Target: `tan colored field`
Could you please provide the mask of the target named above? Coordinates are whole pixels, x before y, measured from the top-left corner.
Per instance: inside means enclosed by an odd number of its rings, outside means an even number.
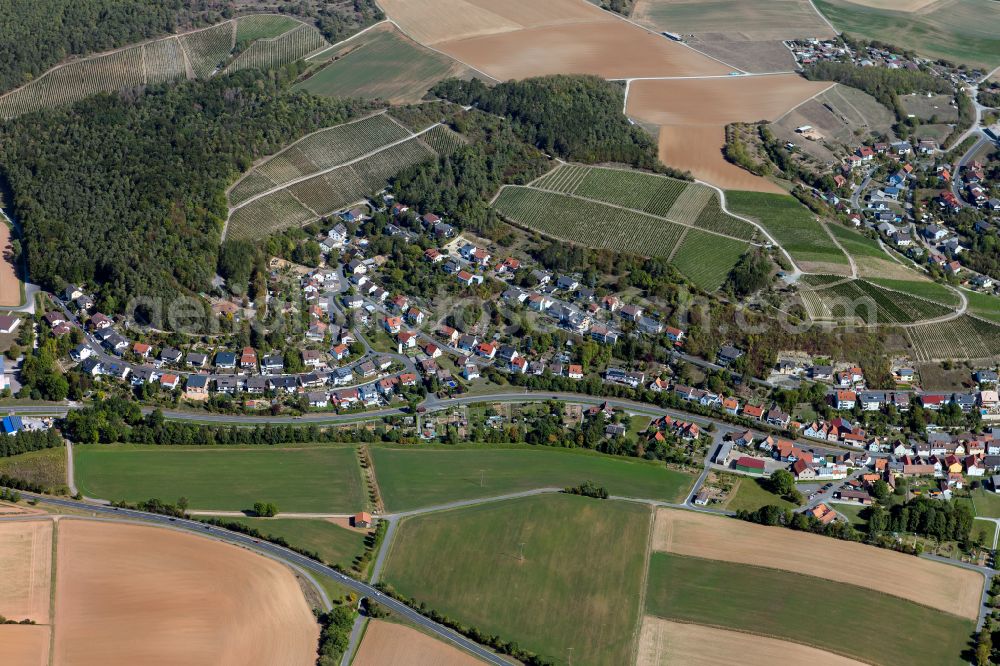
[[[3,256],[0,262],[0,306],[17,306],[21,305],[20,283],[13,260],[13,251],[11,241],[11,231],[7,224],[0,223],[0,250]]]
[[[0,502],[0,515],[4,516],[21,515],[44,515],[45,511],[27,506],[6,502]]]
[[[826,38],[835,36],[832,29],[811,6],[806,0],[638,0],[632,15],[633,20],[658,31],[664,30],[682,34],[724,33],[740,39],[752,41],[781,40],[809,37]]]
[[[29,619],[41,624],[48,624],[50,620],[51,561],[52,549],[52,521],[45,519],[20,522],[8,522],[0,524],[0,561],[3,565],[3,574],[0,578],[0,615],[12,620]]]
[[[792,642],[738,632],[692,624],[669,621],[647,615],[642,622],[636,666],[678,666],[682,665],[713,666],[729,666],[736,663],[745,666],[770,666],[774,664],[809,664],[813,666],[856,666],[863,663],[811,647]]]
[[[654,550],[738,563],[769,567],[840,581],[897,596],[966,618],[977,619],[983,584],[982,575],[970,570],[921,559],[874,547],[776,527],[765,527],[733,519],[680,510],[660,509],[656,516],[652,541]]]
[[[784,193],[780,188],[725,161],[722,151],[725,141],[724,126],[729,123],[775,119],[815,95],[830,87],[830,83],[808,81],[796,75],[788,75],[677,80],[634,81],[630,86],[626,112],[632,117],[661,127],[659,140],[660,158],[666,164],[691,171],[696,177],[726,189],[740,189]]]
[[[588,73],[608,78],[726,74],[729,68],[692,50],[614,16],[582,0],[508,0],[500,4],[489,0],[387,0],[382,7],[404,32],[421,43],[429,45],[500,80],[517,79],[550,74]]]
[[[278,563],[245,550],[205,538],[162,528],[62,519],[59,524],[56,595],[54,663],[84,666],[207,664],[231,665],[258,664],[311,664],[315,661],[319,629],[291,572]]]
[[[0,625],[0,664],[7,666],[47,666],[49,662],[50,633],[50,627],[42,625]]]
[[[936,4],[941,4],[941,0],[848,0],[853,4],[885,10],[914,13]],[[931,7],[928,11],[932,11],[936,8]]]
[[[376,619],[369,622],[362,642],[352,663],[356,666],[472,666],[482,662],[460,650],[409,627]]]

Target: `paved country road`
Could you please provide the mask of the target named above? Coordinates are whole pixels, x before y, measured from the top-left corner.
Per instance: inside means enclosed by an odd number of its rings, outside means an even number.
[[[140,511],[93,504],[29,493],[21,491],[23,497],[37,500],[46,505],[94,512],[106,520],[117,522],[130,522],[136,520],[206,536],[225,542],[244,547],[308,572],[324,575],[355,592],[360,596],[372,599],[391,611],[435,635],[439,638],[472,654],[485,662],[499,666],[508,666],[511,662],[439,623],[433,621],[402,603],[385,595],[370,585],[290,550],[269,542],[200,522]],[[5,518],[0,517],[0,521],[33,519],[37,520],[39,516],[14,516]]]

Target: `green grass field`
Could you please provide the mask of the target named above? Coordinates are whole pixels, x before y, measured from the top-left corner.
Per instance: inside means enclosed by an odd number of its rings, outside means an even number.
[[[74,447],[76,484],[85,496],[116,500],[141,501],[152,497],[171,502],[183,496],[188,498],[190,509],[247,510],[257,501],[273,502],[283,512],[312,512],[335,513],[359,511],[366,505],[360,469],[354,447],[316,445],[244,448],[226,447],[175,447],[108,445]]]
[[[943,285],[930,281],[919,281],[882,278],[865,278],[870,282],[877,285],[923,298],[954,307],[959,305],[960,300],[957,294]]]
[[[694,480],[694,475],[668,469],[658,463],[580,451],[539,447],[502,449],[484,447],[466,449],[444,448],[399,449],[372,447],[375,469],[382,496],[388,510],[401,511],[447,503],[453,501],[488,497],[545,487],[565,487],[591,480],[603,485],[614,495],[669,501],[683,501]]]
[[[977,520],[973,522],[971,534],[973,541],[977,539],[987,548],[991,548],[993,544],[997,528],[997,524],[990,521]]]
[[[928,12],[914,13],[869,7],[843,0],[816,0],[815,5],[838,29],[853,36],[891,43],[926,56],[981,66],[988,70],[1000,65],[1000,32],[996,28],[1000,21],[1000,4],[992,0],[963,0],[959,2],[942,3]]]
[[[902,293],[887,291],[864,280],[851,280],[831,286],[816,289],[815,293],[819,298],[824,309],[835,319],[848,320],[857,317],[866,323],[883,325],[899,323],[908,323],[945,316],[952,311],[947,306],[917,298],[910,297]]]
[[[987,294],[977,292],[963,291],[968,300],[969,306],[969,310],[976,315],[994,322],[1000,323],[1000,298]]]
[[[766,505],[774,505],[790,509],[797,508],[792,503],[765,489],[758,479],[733,475],[738,486],[722,506],[725,510],[734,511],[745,510],[752,511]]]
[[[522,499],[409,518],[401,523],[391,548],[384,579],[400,592],[460,621],[497,634],[562,665],[571,654],[574,663],[624,664],[634,662],[633,643],[637,625],[650,520],[649,507],[630,503],[597,500],[562,494]]]
[[[414,103],[420,101],[431,87],[444,78],[465,75],[466,68],[445,56],[424,48],[405,37],[392,26],[375,29],[350,42],[352,48],[345,55],[331,62],[295,87],[321,96],[375,98],[383,99],[392,103]]]
[[[727,191],[726,195],[728,207],[734,212],[757,220],[791,255],[796,262],[815,262],[844,265],[848,264],[847,257],[832,242],[829,236],[807,208],[791,196],[755,192]]]
[[[838,503],[831,508],[833,508],[847,517],[851,525],[858,529],[863,531],[867,529],[867,521],[859,515],[869,507],[852,504],[842,504]]]
[[[664,618],[718,626],[795,641],[885,666],[921,664],[962,664],[961,655],[974,629],[974,622],[888,595],[835,581],[776,570],[655,552],[651,558],[646,599],[647,613]]]
[[[993,518],[1000,518],[1000,495],[984,488],[980,488],[975,490],[971,491],[972,505],[975,515],[977,516]]]
[[[282,537],[291,545],[315,552],[328,564],[341,566],[346,569],[351,567],[354,559],[362,554],[364,550],[365,533],[348,529],[322,519],[243,518],[234,521],[259,530],[262,534]]]
[[[66,482],[66,450],[61,447],[57,448],[28,452],[13,456],[0,458],[0,473],[42,485],[51,488],[58,488],[64,486]]]

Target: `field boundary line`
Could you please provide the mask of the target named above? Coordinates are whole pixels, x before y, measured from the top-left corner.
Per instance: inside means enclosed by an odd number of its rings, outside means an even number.
[[[761,77],[797,74],[798,72],[794,70],[779,70],[781,71],[761,72],[757,73],[749,72],[742,72],[738,75],[732,74],[704,75],[686,75],[664,76],[632,77],[623,77],[606,79],[609,81],[622,81],[626,82],[641,81],[687,80],[712,79],[740,79],[754,77]]]
[[[838,37],[841,33],[841,31],[837,29],[834,25],[818,8],[814,3],[813,0],[808,0],[808,3],[813,10],[834,32]]]
[[[853,256],[849,253],[847,251],[833,233],[825,222],[817,218],[819,224],[827,235],[832,241],[835,246],[843,253],[848,260],[851,270],[851,279],[858,279],[859,277],[857,266]]]
[[[454,62],[460,63],[472,71],[483,75],[488,79],[497,83],[502,83],[501,80],[472,65],[449,54],[434,47],[424,43],[416,39],[402,28],[397,22],[386,14],[386,21],[390,23],[403,35],[408,39],[424,48],[425,48],[449,59]]]
[[[415,139],[442,123],[438,122],[416,133],[382,146],[377,149],[348,161],[304,176],[299,177],[253,196],[237,205],[231,207],[227,219],[231,217],[231,213],[259,199],[319,176],[325,175],[342,168],[347,167],[374,156],[408,141]],[[296,144],[292,144],[289,148]]]
[[[289,188],[288,192],[296,202],[297,202],[301,205],[308,211],[316,217],[321,217],[317,212],[307,205],[293,192]]]
[[[648,613],[649,616],[670,622],[704,627],[737,633],[749,636],[757,636],[805,646],[824,652],[840,656],[872,666],[879,666],[878,662],[868,661],[861,657],[849,654],[803,641],[764,632],[754,632],[746,630],[717,624],[697,622],[677,617],[666,617],[652,613]]]
[[[649,506],[649,530],[647,536],[643,565],[643,571],[638,601],[637,616],[636,624],[633,629],[633,634],[630,657],[630,663],[637,663],[641,636],[641,632],[645,611],[646,592],[648,585],[649,571],[657,510],[656,506]]]
[[[338,42],[331,44],[306,56],[302,60],[307,62],[321,54],[329,50],[342,45],[356,38],[381,25],[390,22],[388,19],[383,19]]]
[[[196,80],[197,76],[194,71],[194,69],[189,56],[182,40],[177,36],[172,37],[176,42],[181,54],[183,60],[185,72],[185,78],[188,80]]]
[[[790,108],[770,123],[775,123],[779,122],[792,112],[794,111],[806,103],[827,92],[831,89],[835,87],[838,83],[831,83],[828,86],[807,98],[799,102]]]
[[[50,583],[49,606],[49,666],[54,665],[56,620],[56,608],[57,564],[57,556],[58,552],[57,547],[59,519],[54,517],[51,519],[52,527],[51,549],[50,556]]]
[[[692,228],[686,228],[682,233],[674,247],[667,258],[667,262],[672,262],[674,257],[683,243],[691,229]]]

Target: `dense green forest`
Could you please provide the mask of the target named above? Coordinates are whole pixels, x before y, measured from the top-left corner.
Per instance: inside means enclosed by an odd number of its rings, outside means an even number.
[[[652,138],[623,114],[624,92],[620,86],[593,76],[571,75],[557,75],[503,83],[491,88],[478,79],[467,81],[452,79],[441,82],[431,91],[440,97],[464,105],[473,105],[484,111],[509,119],[520,137],[549,154],[565,159],[589,163],[619,162],[646,169],[667,170],[658,160],[656,144]]]
[[[7,124],[0,132],[0,168],[12,193],[14,213],[22,223],[28,261],[33,280],[54,291],[71,281],[96,287],[99,307],[109,312],[120,312],[134,296],[171,297],[182,291],[207,291],[216,267],[220,235],[227,212],[224,189],[259,156],[272,153],[308,132],[344,121],[366,108],[364,102],[331,100],[285,92],[288,81],[294,74],[242,72],[234,76],[202,82],[186,82],[90,98],[69,107],[32,114]]]
[[[104,51],[171,32],[178,28],[213,22],[221,17],[221,13],[208,8],[209,3],[192,0],[0,0],[0,92],[23,85],[67,57]]]

